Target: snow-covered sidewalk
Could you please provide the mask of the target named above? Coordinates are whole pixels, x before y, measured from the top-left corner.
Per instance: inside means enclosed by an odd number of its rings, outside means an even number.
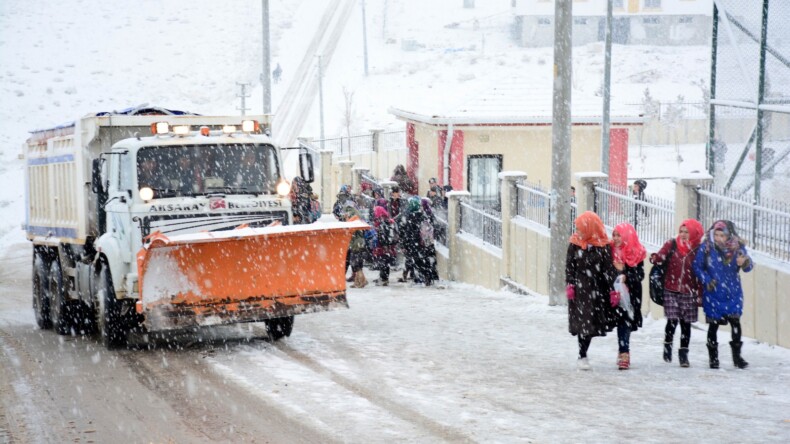
[[[720,332],[722,370],[708,369],[704,330],[693,329],[689,368],[680,368],[676,361],[669,365],[661,360],[664,320],[645,319],[645,327],[632,336],[632,370],[616,370],[616,334],[594,339],[589,355],[593,370],[588,372],[576,370],[576,338],[568,334],[566,307],[550,307],[545,299],[451,283],[447,289],[413,287],[403,284],[349,290],[351,309],[297,317],[293,335],[277,344],[259,341],[217,351],[207,358],[215,370],[259,395],[264,402],[303,418],[305,425],[346,442],[441,441],[522,442],[790,442],[790,350],[745,340],[744,356],[751,364],[748,370],[733,369],[726,332]]]

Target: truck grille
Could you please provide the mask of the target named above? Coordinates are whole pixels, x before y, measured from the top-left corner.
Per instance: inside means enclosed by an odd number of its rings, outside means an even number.
[[[275,221],[280,221],[284,225],[288,224],[287,212],[269,212],[265,213],[255,212],[244,212],[242,213],[169,215],[153,216],[146,216],[142,218],[142,235],[146,236],[153,232],[158,231],[169,236],[207,231],[222,231],[235,229],[239,225],[246,224],[253,228],[265,227]]]

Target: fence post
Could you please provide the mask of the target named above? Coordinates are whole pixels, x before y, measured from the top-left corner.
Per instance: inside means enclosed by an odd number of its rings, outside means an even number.
[[[382,180],[379,184],[383,187],[384,191],[384,196],[388,201],[390,198],[390,196],[392,188],[398,185],[397,182],[389,180]]]
[[[352,169],[353,174],[352,177],[352,188],[355,193],[361,194],[361,185],[363,181],[362,175],[368,175],[370,170],[368,168],[360,167],[356,167]]]
[[[337,162],[340,168],[340,178],[341,184],[338,185],[338,187],[341,185],[347,185],[351,186],[353,182],[353,178],[352,169],[354,165],[354,162],[349,160],[341,160]]]
[[[608,175],[601,172],[582,172],[578,173],[575,173],[574,176],[578,185],[576,191],[578,215],[586,211],[595,211],[595,192],[594,187],[595,183],[602,182],[608,180]]]
[[[368,131],[371,133],[372,144],[371,145],[372,152],[371,157],[370,169],[374,177],[379,177],[380,175],[379,160],[381,148],[381,134],[383,133],[383,129],[372,129]]]
[[[333,165],[332,165],[334,150],[322,150],[320,153],[320,159],[321,163],[320,167],[321,175],[321,194],[320,198],[322,203],[322,213],[326,214],[332,212],[333,198],[332,200],[334,190],[332,185],[333,169]]]
[[[467,191],[451,191],[447,193],[448,201],[448,212],[447,216],[448,228],[447,238],[448,254],[448,279],[455,281],[459,273],[458,268],[460,260],[460,252],[458,246],[457,234],[460,230],[460,216],[461,208],[460,203],[462,199],[467,198],[472,195]]]
[[[697,211],[699,195],[696,191],[697,186],[710,185],[713,181],[713,177],[706,173],[690,173],[672,179],[675,184],[675,203],[674,226],[679,227],[682,221],[688,219],[698,219]]]
[[[510,271],[513,253],[511,239],[511,220],[517,213],[517,207],[518,193],[516,187],[517,181],[522,181],[527,179],[527,174],[520,171],[507,171],[499,173],[498,177],[502,181],[500,189],[502,202],[501,209],[502,233],[501,246],[502,244],[502,258],[500,272],[500,276],[505,277],[511,277]]]

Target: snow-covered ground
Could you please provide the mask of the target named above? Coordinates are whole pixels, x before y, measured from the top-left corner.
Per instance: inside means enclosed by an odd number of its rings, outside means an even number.
[[[743,353],[752,365],[745,371],[733,370],[722,331],[722,370],[707,370],[702,331],[693,332],[690,370],[660,361],[663,322],[650,319],[632,338],[633,370],[617,372],[615,337],[594,340],[591,349],[592,373],[575,370],[576,342],[568,333],[564,307],[550,307],[547,300],[450,283],[449,288],[372,287],[349,290],[350,310],[298,317],[293,337],[275,345],[263,342],[218,351],[209,358],[215,370],[341,441],[366,442],[416,441],[573,442],[649,441],[654,442],[790,442],[790,351],[747,340]],[[238,113],[237,82],[257,83],[261,65],[259,3],[198,0],[132,2],[5,0],[0,2],[0,150],[0,246],[24,241],[20,227],[24,214],[22,161],[16,158],[29,130],[57,125],[91,112],[119,109],[145,103],[209,114]],[[429,100],[452,102],[503,80],[541,71],[550,76],[552,48],[520,49],[509,39],[510,0],[476,1],[476,9],[463,9],[459,0],[367,0],[369,76],[363,74],[361,9],[352,19],[324,79],[327,136],[343,132],[343,89],[354,92],[352,132],[403,126],[385,111],[391,105],[406,107]],[[708,78],[708,47],[626,47],[614,45],[613,94],[630,103],[639,103],[646,87],[657,100],[701,100],[699,80]],[[317,0],[271,0],[273,67],[280,62],[284,76],[273,92],[275,110],[325,2]],[[640,158],[632,153],[628,175],[654,177],[705,167],[700,145],[681,147],[685,165],[679,166],[675,149],[645,147]],[[599,44],[574,49],[574,89],[599,89],[603,61]],[[2,321],[34,325],[31,309],[1,313]],[[319,133],[317,103],[302,134],[314,136]],[[255,87],[248,102],[252,113],[261,111],[261,87]],[[402,40],[413,40],[418,50],[403,51]],[[662,193],[662,185],[651,183],[647,191]]]

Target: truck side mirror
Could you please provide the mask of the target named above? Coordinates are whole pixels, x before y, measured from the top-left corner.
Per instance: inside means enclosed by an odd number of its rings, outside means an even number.
[[[92,175],[91,186],[92,192],[97,194],[101,193],[105,191],[102,185],[102,170],[103,158],[92,159]]]
[[[300,175],[306,183],[311,183],[315,180],[314,176],[313,159],[312,155],[308,152],[299,152],[299,167]]]

